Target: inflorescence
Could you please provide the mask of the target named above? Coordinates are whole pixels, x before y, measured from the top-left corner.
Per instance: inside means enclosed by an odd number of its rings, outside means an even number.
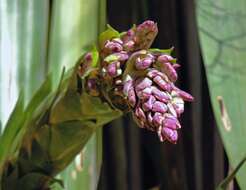
[[[127,104],[128,109],[132,112],[133,117],[139,127],[154,131],[158,134],[160,141],[167,140],[175,144],[178,139],[178,134],[177,130],[181,128],[179,120],[180,115],[184,112],[184,101],[193,101],[193,97],[180,89],[174,84],[178,78],[177,70],[180,66],[170,54],[172,49],[167,50],[149,49],[158,31],[157,25],[152,21],[144,21],[146,22],[132,28],[118,37],[111,38],[105,41],[99,51],[99,64],[96,70],[92,71],[87,78],[86,83],[86,88],[89,94],[96,96],[107,96],[107,100],[114,104],[112,96],[120,96],[122,104]],[[79,68],[82,69],[92,61],[92,53],[86,53]]]

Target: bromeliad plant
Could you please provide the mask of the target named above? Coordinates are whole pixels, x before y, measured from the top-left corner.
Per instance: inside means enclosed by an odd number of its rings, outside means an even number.
[[[156,23],[150,21],[146,21],[138,26],[133,26],[129,31],[120,33],[109,26],[107,30],[100,35],[98,45],[81,57],[73,68],[62,75],[58,88],[54,93],[50,89],[51,84],[49,76],[26,108],[24,110],[21,96],[12,114],[0,139],[1,189],[31,189],[49,189],[51,184],[58,181],[54,177],[68,165],[81,150],[96,129],[128,112],[132,112],[133,117],[139,127],[148,129],[157,133],[161,141],[167,140],[173,143],[177,143],[178,137],[177,130],[181,128],[178,119],[184,110],[184,101],[193,101],[192,96],[176,87],[173,83],[178,79],[176,69],[180,66],[170,54],[172,50],[149,49],[158,31]],[[8,132],[15,130],[14,136]]]

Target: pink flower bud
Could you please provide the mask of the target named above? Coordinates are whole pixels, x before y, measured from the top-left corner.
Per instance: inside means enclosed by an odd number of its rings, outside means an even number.
[[[184,102],[182,98],[180,97],[174,97],[172,100],[172,104],[178,116],[180,116],[184,111]]]
[[[138,105],[135,110],[135,114],[137,117],[138,118],[142,121],[145,122],[146,121],[146,117],[143,110],[142,110]]]
[[[135,32],[131,29],[127,31],[127,36],[129,37],[133,37],[135,34]]]
[[[150,96],[148,100],[144,103],[143,102],[143,106],[142,106],[144,111],[148,111],[152,109],[153,105],[156,100],[154,96]]]
[[[94,96],[98,96],[99,94],[97,84],[97,82],[95,78],[90,78],[88,79],[86,85],[87,83],[87,88],[90,95]]]
[[[127,95],[129,103],[132,107],[135,107],[136,103],[136,97],[135,92],[133,88],[130,88],[128,92],[128,97]]]
[[[181,65],[176,63],[172,65],[175,70],[176,70],[181,67]]]
[[[107,68],[107,72],[109,76],[114,77],[118,76],[117,75],[117,62],[112,63],[108,64]]]
[[[112,52],[119,52],[123,50],[123,47],[118,43],[110,41],[107,41],[104,47],[104,50]]]
[[[161,80],[168,81],[169,81],[168,77],[163,73],[155,69],[150,69],[147,74],[148,77],[153,79],[154,77],[159,76],[163,79]]]
[[[150,78],[144,77],[146,78],[140,78],[136,81],[135,85],[136,91],[139,91],[151,86],[152,84],[152,80],[148,79]]]
[[[167,107],[166,104],[163,103],[159,101],[155,101],[152,108],[152,111],[156,112],[165,113],[167,111]]]
[[[170,103],[167,104],[168,110],[168,112],[174,116],[175,117],[177,117],[177,113],[172,104]]]
[[[128,52],[122,51],[117,53],[112,54],[112,55],[117,57],[118,59],[117,60],[121,62],[128,60],[129,57],[127,53]]]
[[[163,115],[161,114],[162,113],[156,112],[153,117],[153,124],[157,127],[161,126],[164,119]]]
[[[135,41],[137,46],[135,47],[138,49],[148,49],[151,45],[154,39],[158,32],[157,24],[152,21],[145,21],[145,22],[137,26],[135,34],[136,37]]]
[[[170,96],[168,96],[168,94],[158,89],[158,88],[154,86],[150,87],[152,88],[152,93],[156,98],[162,102],[166,103],[170,100]]]
[[[158,73],[159,71],[155,69],[152,69],[148,71],[147,75],[149,78],[153,78],[158,75]]]
[[[128,93],[131,88],[133,88],[133,80],[132,79],[127,81],[124,83],[123,92],[123,94],[126,96],[128,96]]]
[[[137,90],[136,88],[136,91],[138,98],[142,100],[146,100],[150,98],[152,91],[150,87],[148,87],[142,90]]]
[[[150,67],[153,61],[153,59],[149,57],[148,57],[141,59],[140,57],[136,59],[136,64],[135,62],[136,69],[141,70],[142,70],[146,69]]]
[[[92,78],[91,78],[87,80],[87,86],[89,90],[92,90],[97,88],[96,81],[96,79]]]
[[[123,45],[123,41],[119,38],[115,38],[111,40],[112,42],[117,43],[121,45]]]
[[[157,77],[153,77],[155,78],[153,79],[156,84],[161,88],[164,90],[168,91],[169,92],[170,92],[172,88],[171,84],[163,80],[160,76],[155,76]]]
[[[177,80],[178,76],[176,71],[171,64],[172,63],[166,62],[168,63],[161,63],[161,70],[169,77],[170,81],[175,82]]]
[[[147,120],[149,125],[152,126],[153,119],[152,114],[153,113],[149,112],[147,114]]]
[[[86,53],[84,57],[85,61],[88,62],[92,61],[92,53],[90,52],[88,53]]]
[[[172,57],[172,56],[164,54],[165,55],[160,55],[157,60],[158,62],[162,63],[166,63],[171,61],[175,59]]]
[[[135,42],[133,40],[129,40],[129,41],[123,44],[123,46],[124,50],[128,51],[132,51],[134,48]]]
[[[179,129],[181,128],[181,126],[178,120],[177,119],[177,118],[170,114],[165,114],[165,117],[162,124],[164,128],[165,127],[169,128],[171,129],[176,129],[174,130]]]
[[[79,71],[80,71],[80,75],[83,76],[85,72],[86,73],[91,67],[92,59],[93,59],[92,54],[93,53],[89,52],[85,54],[80,64]]]
[[[175,90],[180,97],[184,99],[183,100],[191,102],[194,100],[193,96],[186,92],[177,88]]]
[[[140,128],[144,128],[145,124],[145,122],[136,117],[137,116],[133,114],[133,118],[136,123]]]
[[[156,24],[152,21],[148,20],[146,21],[141,24],[137,26],[137,32],[146,32],[144,33],[153,32],[157,32],[157,29],[158,31]]]
[[[164,135],[164,138],[168,139],[170,142],[176,144],[176,143],[178,139],[178,135],[177,131],[172,129],[163,127],[161,133],[163,137]]]

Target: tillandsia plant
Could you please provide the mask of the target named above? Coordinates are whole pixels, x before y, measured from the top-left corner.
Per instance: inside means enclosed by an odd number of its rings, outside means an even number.
[[[173,143],[177,143],[178,135],[177,130],[181,128],[178,118],[184,110],[184,101],[193,101],[192,96],[176,87],[174,83],[177,79],[176,69],[180,66],[170,54],[172,50],[149,49],[158,31],[156,23],[148,20],[141,24],[133,27],[126,32],[120,33],[109,26],[107,30],[100,35],[98,44],[80,58],[73,68],[62,75],[58,88],[54,93],[50,89],[50,78],[47,79],[26,108],[24,110],[21,96],[9,120],[0,141],[1,189],[23,189],[27,190],[38,189],[49,189],[52,183],[60,181],[53,178],[68,165],[81,150],[96,129],[128,112],[132,112],[134,118],[139,127],[146,128],[157,133],[161,141],[167,140]],[[15,130],[15,136],[9,135],[9,130]],[[11,142],[7,147],[2,145],[6,142]]]

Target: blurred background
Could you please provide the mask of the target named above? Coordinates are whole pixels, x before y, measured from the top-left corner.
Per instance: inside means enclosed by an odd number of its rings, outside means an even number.
[[[1,126],[4,126],[20,92],[23,91],[27,102],[49,72],[53,73],[54,85],[58,81],[62,66],[72,67],[80,55],[85,52],[88,45],[95,42],[99,33],[104,30],[107,23],[119,31],[127,30],[134,24],[149,19],[158,23],[159,33],[152,47],[166,49],[175,46],[174,54],[181,66],[178,86],[195,96],[195,102],[185,105],[185,112],[182,116],[181,121],[183,128],[180,132],[180,138],[176,146],[169,143],[160,143],[156,134],[138,128],[134,123],[129,115],[114,121],[97,132],[69,167],[59,177],[65,181],[65,189],[72,190],[88,189],[113,190],[143,190],[147,189],[158,190],[212,190],[228,175],[246,155],[246,69],[245,65],[246,55],[246,0],[240,0],[142,0],[41,0],[0,0],[0,92],[0,112]],[[237,175],[237,179],[230,183],[228,189],[246,189],[246,167],[244,163]],[[61,189],[58,185],[53,189]]]

